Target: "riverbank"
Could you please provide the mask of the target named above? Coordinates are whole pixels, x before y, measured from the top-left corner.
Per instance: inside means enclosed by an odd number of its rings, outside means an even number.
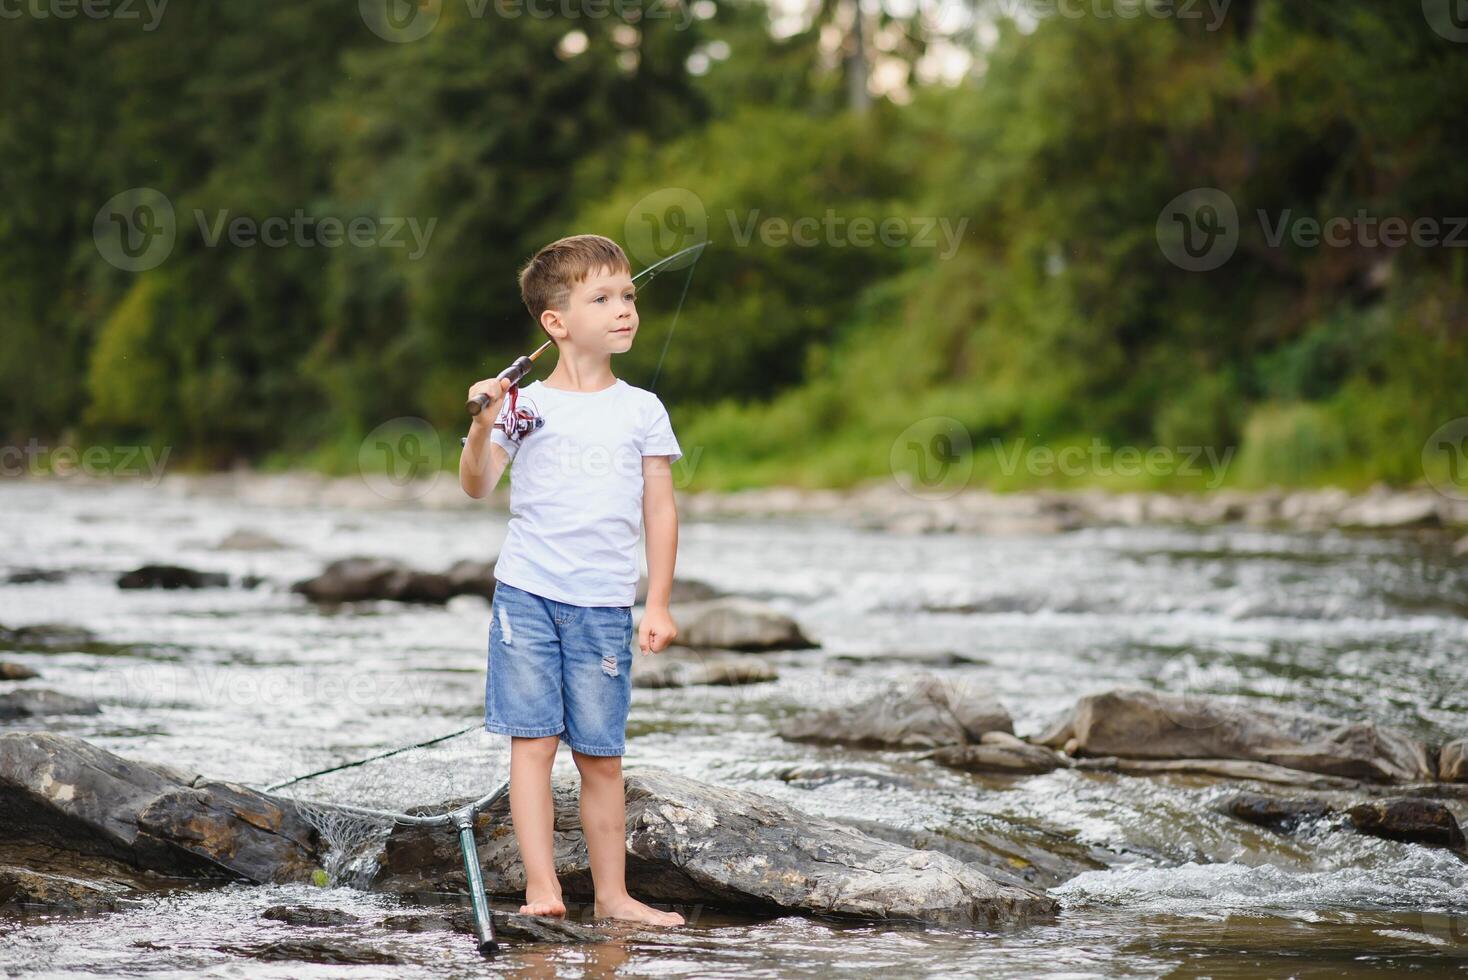
[[[891,480],[873,481],[849,490],[774,487],[727,492],[676,492],[680,514],[688,519],[799,517],[832,520],[864,528],[899,533],[1054,533],[1099,526],[1181,525],[1206,526],[1229,524],[1308,530],[1342,529],[1361,530],[1437,529],[1459,534],[1468,533],[1468,499],[1461,500],[1427,489],[1396,489],[1380,486],[1355,494],[1339,488],[1249,491],[1227,490],[1197,494],[1150,492],[1109,493],[1097,490],[1026,491],[1010,493],[968,490],[940,498],[910,491]],[[240,470],[209,474],[168,474],[157,483],[162,495],[227,499],[265,506],[326,506],[367,509],[414,504],[430,509],[508,508],[508,480],[485,500],[468,499],[450,473],[395,485],[382,475],[332,477],[306,471],[275,473]]]

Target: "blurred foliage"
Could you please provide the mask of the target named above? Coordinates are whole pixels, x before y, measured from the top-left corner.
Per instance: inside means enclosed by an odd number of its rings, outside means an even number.
[[[120,20],[9,19],[0,33],[0,76],[10,97],[0,119],[0,318],[0,436],[167,443],[174,463],[354,466],[353,442],[392,417],[420,415],[450,434],[463,426],[464,389],[539,341],[519,301],[513,272],[540,245],[567,233],[598,231],[626,244],[637,269],[658,257],[635,247],[646,201],[672,194],[705,217],[710,245],[693,269],[666,273],[642,290],[640,342],[613,369],[666,399],[686,452],[683,481],[693,486],[841,485],[890,474],[893,442],[917,419],[949,416],[969,431],[975,480],[1003,488],[1062,481],[1004,465],[1011,446],[1204,446],[1233,451],[1232,484],[1415,482],[1427,433],[1468,411],[1462,391],[1468,328],[1465,248],[1308,247],[1269,239],[1279,218],[1468,216],[1468,132],[1454,111],[1468,85],[1468,47],[1437,36],[1416,4],[1236,2],[1217,31],[1204,20],[1076,15],[1012,23],[1000,3],[973,5],[998,31],[963,84],[912,88],[910,102],[848,113],[841,64],[822,46],[820,26],[777,40],[762,4],[727,1],[686,20],[470,15],[471,6],[447,2],[434,32],[414,43],[388,43],[365,28],[353,4],[240,2],[167,8],[156,32]],[[415,220],[427,247],[210,245],[211,223],[297,214],[317,217]],[[92,236],[98,209],[122,189],[157,188],[177,213],[177,243],[161,266],[134,274],[104,262]],[[1179,193],[1218,187],[1239,207],[1239,250],[1213,272],[1181,271],[1157,247],[1158,213]],[[895,222],[899,244],[852,245],[853,219]],[[1199,486],[1180,474],[1120,481],[1092,474],[1098,485]],[[791,244],[778,229],[802,218],[821,226],[812,245]],[[945,244],[936,221],[961,235]]]

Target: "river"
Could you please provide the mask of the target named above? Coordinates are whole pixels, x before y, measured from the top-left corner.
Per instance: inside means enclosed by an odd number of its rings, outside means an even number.
[[[998,932],[786,918],[752,920],[698,908],[678,932],[621,934],[601,944],[506,951],[499,964],[511,975],[728,976],[1297,976],[1453,974],[1468,964],[1468,864],[1446,851],[1327,831],[1285,838],[1210,810],[1225,785],[1195,777],[1138,778],[1067,770],[1024,778],[986,778],[939,768],[905,753],[793,745],[774,734],[772,721],[798,708],[854,702],[920,670],[986,684],[1012,712],[1019,734],[1032,734],[1081,695],[1124,685],[1234,695],[1401,727],[1431,742],[1468,734],[1468,569],[1443,535],[1276,531],[1243,526],[1092,528],[1060,534],[922,535],[858,529],[833,519],[684,521],[676,574],[759,600],[795,617],[821,649],[767,655],[780,679],[750,687],[635,690],[626,761],[766,794],[820,816],[863,819],[963,840],[985,831],[1028,842],[1058,840],[1092,855],[1094,868],[1051,888],[1063,911],[1054,922]],[[66,623],[93,630],[108,646],[0,656],[41,672],[30,684],[98,700],[101,715],[48,718],[46,729],[78,736],[117,753],[257,786],[471,725],[482,713],[488,603],[463,596],[442,607],[371,603],[333,611],[316,609],[288,588],[335,558],[365,553],[437,570],[460,558],[492,559],[504,537],[505,514],[498,510],[277,505],[180,491],[164,483],[0,482],[6,565],[65,570],[62,581],[0,586],[0,624]],[[9,976],[312,977],[409,975],[482,976],[486,969],[466,935],[390,931],[377,923],[410,907],[396,898],[338,887],[228,885],[150,896],[115,914],[0,918],[0,966]],[[479,732],[313,782],[321,799],[397,806],[486,793],[506,776],[507,740]],[[393,963],[356,965],[257,955],[269,943],[320,932],[259,917],[268,906],[299,903],[348,910],[360,920],[336,931]],[[150,561],[230,573],[229,589],[120,591],[116,575]],[[216,544],[240,527],[280,540],[279,551],[226,551]]]

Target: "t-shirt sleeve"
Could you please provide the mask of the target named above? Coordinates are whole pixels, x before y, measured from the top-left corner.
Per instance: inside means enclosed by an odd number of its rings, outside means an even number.
[[[667,455],[670,463],[676,462],[682,455],[680,447],[672,428],[668,414],[660,399],[654,395],[651,400],[648,413],[649,419],[644,431],[641,452],[642,456],[652,456]]]

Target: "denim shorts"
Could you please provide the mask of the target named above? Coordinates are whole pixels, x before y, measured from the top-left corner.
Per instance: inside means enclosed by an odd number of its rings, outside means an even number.
[[[631,606],[581,606],[563,603],[497,581],[492,599],[485,701],[485,730],[517,737],[559,736],[574,750],[586,755],[619,756],[624,752],[625,727],[630,703],[633,624]]]

